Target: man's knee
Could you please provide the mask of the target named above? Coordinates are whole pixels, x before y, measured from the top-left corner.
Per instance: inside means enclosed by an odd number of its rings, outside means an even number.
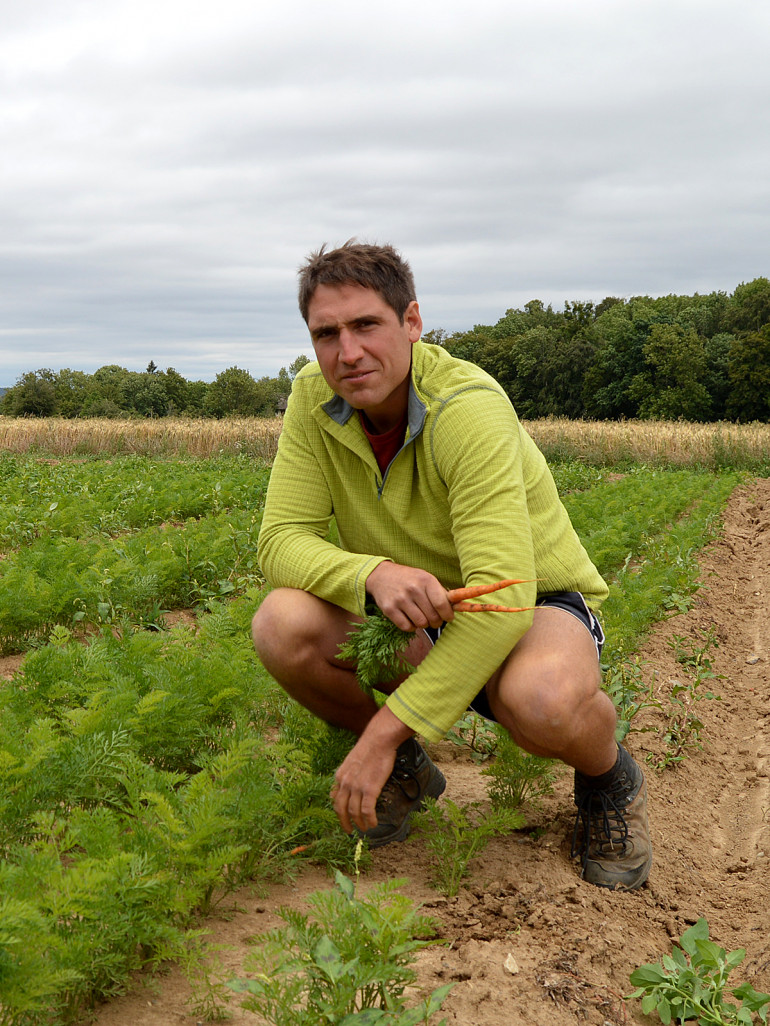
[[[252,620],[252,638],[257,652],[265,666],[272,671],[273,666],[298,666],[305,662],[321,659],[334,660],[339,646],[350,629],[351,614],[302,590],[287,588],[280,588],[268,593]]]
[[[565,738],[575,729],[582,715],[582,710],[598,693],[600,681],[599,672],[586,672],[560,659],[546,657],[527,672],[509,676],[501,674],[497,687],[491,697],[493,712],[497,706],[496,716],[504,723],[508,718],[528,734],[547,735],[557,738]]]
[[[255,648],[261,658],[269,658],[276,653],[295,650],[303,644],[303,636],[309,635],[312,618],[302,614],[307,612],[305,599],[310,597],[304,592],[287,588],[279,588],[269,593],[263,600],[252,621],[252,637]]]

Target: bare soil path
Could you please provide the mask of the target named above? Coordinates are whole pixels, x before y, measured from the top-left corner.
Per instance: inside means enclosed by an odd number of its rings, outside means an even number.
[[[763,478],[735,491],[726,512],[723,536],[701,557],[702,585],[693,608],[660,624],[641,652],[647,676],[655,674],[656,692],[663,699],[683,671],[669,643],[675,635],[697,642],[713,626],[720,646],[711,653],[713,669],[724,677],[712,683],[721,700],[700,702],[706,746],[673,769],[647,771],[655,861],[648,885],[634,894],[609,893],[581,881],[569,859],[569,833],[572,825],[571,780],[564,771],[551,798],[530,817],[527,830],[493,841],[472,866],[472,876],[458,898],[445,901],[430,885],[430,864],[419,838],[376,852],[361,887],[385,878],[407,877],[409,894],[438,918],[449,946],[429,949],[420,955],[420,982],[426,989],[456,980],[443,1012],[449,1024],[468,1026],[547,1026],[649,1024],[636,1003],[626,1007],[620,996],[630,991],[629,973],[642,963],[659,959],[688,926],[704,915],[709,921],[712,938],[728,949],[746,947],[747,955],[734,980],[749,979],[758,990],[770,989],[770,481]],[[227,946],[220,956],[228,974],[238,974],[250,937],[279,924],[274,911],[282,905],[301,905],[309,892],[331,884],[323,871],[309,868],[294,882],[259,896],[245,889],[234,897],[240,912],[206,921],[213,941]],[[188,1010],[189,986],[175,969],[153,981],[138,979],[131,993],[97,1010],[96,1026],[192,1026],[201,1021]],[[448,778],[448,795],[459,804],[486,799],[486,779],[462,751],[444,741],[430,749]],[[659,732],[631,733],[627,745],[640,761],[664,751]],[[231,1022],[236,1026],[258,1021],[233,1003]],[[657,711],[645,711],[638,726],[663,726]]]

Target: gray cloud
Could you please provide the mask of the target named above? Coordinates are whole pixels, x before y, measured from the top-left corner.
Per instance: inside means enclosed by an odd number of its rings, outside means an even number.
[[[199,11],[177,0],[137,0],[131,5],[60,0],[0,14],[0,386],[39,366],[93,370],[107,362],[141,369],[149,360],[207,380],[234,363],[261,377],[310,350],[294,299],[295,270],[309,248],[354,237],[397,244],[414,265],[426,326],[455,330],[494,320],[535,296],[558,306],[566,299],[733,289],[741,281],[766,273],[770,204],[770,14],[762,0],[722,2],[595,0],[512,4],[495,0],[455,5],[393,3],[380,11],[352,3],[263,5],[227,0]]]

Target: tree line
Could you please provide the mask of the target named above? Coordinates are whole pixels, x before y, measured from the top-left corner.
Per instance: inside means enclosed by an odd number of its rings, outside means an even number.
[[[520,309],[510,309],[496,324],[450,334],[438,329],[427,333],[424,339],[442,344],[452,354],[480,365],[502,384],[521,417],[565,416],[574,419],[667,419],[705,422],[728,420],[741,422],[770,421],[770,281],[762,276],[738,286],[732,294],[713,292],[707,295],[620,298],[608,297],[601,302],[567,302],[559,313],[536,299]]]
[[[561,312],[534,299],[520,309],[509,309],[495,325],[475,325],[471,330],[449,333],[438,327],[424,334],[424,339],[482,367],[502,384],[521,417],[529,419],[550,416],[600,420],[655,419],[697,421],[770,422],[770,280],[761,276],[726,293],[606,298],[601,302],[566,302]],[[46,369],[25,373],[0,401],[0,412],[13,416],[113,417],[126,416],[273,416],[289,392],[294,375],[309,361],[303,354],[275,377],[254,378],[245,370],[233,366],[217,375],[213,382],[187,381],[171,367],[161,372],[153,362],[140,374],[112,364],[89,374],[67,369],[56,372]]]
[[[228,416],[273,417],[289,393],[294,376],[310,360],[301,354],[286,368],[282,366],[277,377],[254,378],[247,370],[232,366],[218,374],[213,382],[189,381],[171,367],[161,371],[152,360],[144,372],[133,372],[117,365],[103,366],[92,374],[66,369],[57,372],[47,369],[27,372],[0,398],[0,413],[11,416],[61,416],[66,418],[89,417],[155,417],[176,416],[221,418]]]

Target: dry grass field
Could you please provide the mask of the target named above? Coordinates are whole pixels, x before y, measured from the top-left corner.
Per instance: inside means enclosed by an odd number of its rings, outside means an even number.
[[[595,422],[550,418],[524,422],[528,431],[549,459],[580,459],[592,464],[643,463],[659,466],[699,466],[713,470],[729,467],[760,473],[770,473],[770,424],[702,424],[656,421]],[[270,463],[274,457],[282,423],[280,418],[173,419],[105,419],[71,420],[60,418],[0,418],[0,451],[27,452],[64,456],[73,455],[132,453],[153,456],[196,456],[244,453]]]

